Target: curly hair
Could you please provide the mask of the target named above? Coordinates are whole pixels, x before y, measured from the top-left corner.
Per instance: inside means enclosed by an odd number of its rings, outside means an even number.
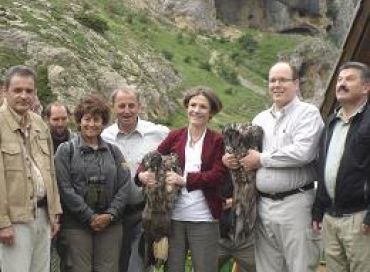
[[[74,111],[74,115],[75,121],[78,125],[78,129],[80,130],[80,126],[81,120],[85,114],[98,115],[102,116],[103,124],[105,126],[109,123],[110,117],[110,109],[108,105],[103,98],[98,95],[92,94],[90,94],[85,97],[81,98],[79,102]]]

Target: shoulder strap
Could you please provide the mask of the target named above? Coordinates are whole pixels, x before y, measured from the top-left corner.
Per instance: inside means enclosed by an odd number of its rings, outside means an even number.
[[[115,152],[112,144],[108,142],[106,142],[108,146],[108,148],[113,157],[115,162],[117,163],[116,159],[117,160],[116,154]]]
[[[74,148],[75,148],[73,143],[73,139],[69,139],[71,140],[68,140],[69,146],[69,169],[71,174],[72,166],[72,161],[74,154]]]
[[[74,153],[74,146],[72,140],[67,141],[69,142],[69,150],[70,148],[69,153],[70,162],[71,164],[72,160]]]

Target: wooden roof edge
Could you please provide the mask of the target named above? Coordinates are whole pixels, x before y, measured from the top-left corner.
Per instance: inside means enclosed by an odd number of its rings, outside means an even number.
[[[323,117],[325,119],[335,107],[335,103],[336,101],[334,93],[330,93],[330,88],[335,81],[337,73],[339,68],[342,63],[349,60],[345,60],[344,51],[350,41],[349,38],[356,24],[359,19],[359,16],[363,10],[363,5],[369,4],[370,8],[370,1],[366,2],[366,0],[360,0],[357,4],[350,27],[348,29],[345,38],[342,43],[340,56],[338,58],[335,64],[326,86],[324,99],[320,106],[320,110]]]

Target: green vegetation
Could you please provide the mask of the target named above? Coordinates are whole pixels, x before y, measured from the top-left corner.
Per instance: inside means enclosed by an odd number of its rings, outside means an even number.
[[[5,70],[6,70],[12,66],[22,64],[20,63],[24,63],[26,56],[18,51],[12,48],[4,47],[0,46],[0,62],[2,69],[0,69],[0,75],[4,74]]]
[[[50,87],[48,83],[47,68],[44,66],[38,66],[36,71],[37,75],[37,92],[41,103],[44,107],[51,102],[55,101],[56,100],[56,96],[52,92]]]
[[[259,91],[253,90],[253,86],[257,86],[261,89],[265,89],[268,69],[277,59],[279,54],[291,52],[302,39],[300,36],[263,33],[256,30],[246,29],[241,30],[242,34],[232,39],[178,30],[172,26],[162,22],[161,18],[155,19],[143,11],[135,11],[124,5],[124,1],[116,0],[78,0],[73,2],[64,0],[49,0],[47,10],[42,2],[33,2],[32,7],[38,12],[29,12],[24,8],[20,14],[27,30],[38,34],[41,39],[45,39],[49,43],[66,47],[85,59],[93,59],[98,61],[97,47],[104,49],[111,50],[112,46],[123,53],[132,56],[132,46],[137,52],[137,47],[161,56],[164,62],[168,62],[174,70],[182,79],[181,85],[167,94],[180,104],[182,95],[187,88],[197,85],[207,85],[213,88],[220,97],[224,105],[224,109],[222,113],[214,117],[211,123],[212,127],[217,128],[228,122],[243,122],[251,120],[255,114],[268,105],[268,98]],[[185,112],[180,106],[178,111],[171,114],[167,120],[160,116],[157,119],[173,127],[178,127],[186,124],[186,117]],[[42,84],[42,103],[52,98],[47,82],[46,70],[41,70]],[[111,65],[112,69],[121,70],[125,67],[122,63],[125,59],[121,57],[113,60]],[[14,63],[21,62],[22,56],[5,56],[1,51],[0,59],[12,58],[4,62]],[[74,17],[80,25],[71,24],[65,17]],[[43,31],[52,27],[59,29],[60,33],[48,32]],[[99,34],[99,39],[86,31],[86,27]],[[29,1],[24,1],[27,5],[31,5]],[[251,82],[251,87],[244,82]]]
[[[105,20],[94,14],[87,13],[83,13],[75,16],[75,19],[81,23],[83,25],[91,29],[100,34],[104,34],[105,32],[109,30],[109,28],[107,23]]]

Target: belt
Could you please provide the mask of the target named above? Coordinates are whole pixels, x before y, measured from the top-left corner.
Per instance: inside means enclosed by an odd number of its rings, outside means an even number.
[[[333,210],[330,210],[326,211],[326,213],[333,217],[339,218],[348,217],[352,216],[354,214],[350,213],[344,213],[337,211]]]
[[[37,200],[37,207],[39,208],[46,207],[47,205],[47,199],[48,198],[44,197],[41,199]]]
[[[273,200],[283,200],[285,197],[306,191],[314,188],[314,184],[312,183],[310,183],[306,185],[299,188],[288,191],[275,193],[271,194],[260,192],[259,193],[260,196],[269,198]]]

